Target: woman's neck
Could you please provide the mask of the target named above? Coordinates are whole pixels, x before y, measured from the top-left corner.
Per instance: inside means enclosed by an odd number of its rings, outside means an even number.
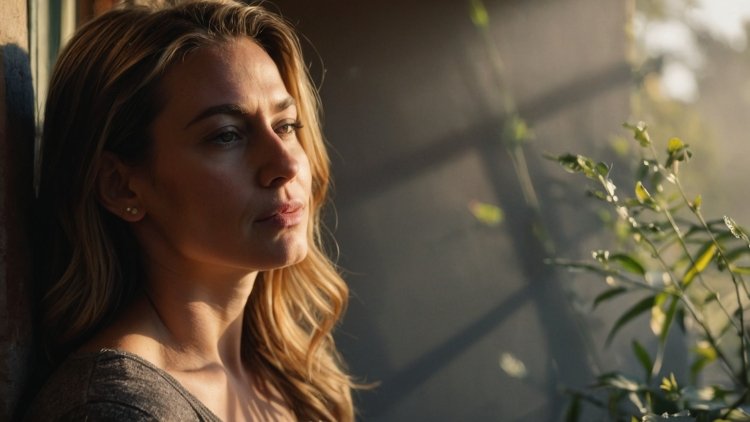
[[[152,324],[153,334],[161,345],[165,366],[178,370],[194,370],[199,368],[189,366],[220,365],[227,371],[237,374],[244,372],[241,357],[241,342],[244,310],[258,273],[240,274],[233,274],[209,277],[205,274],[197,274],[188,275],[157,268],[150,275],[144,298],[151,309],[144,316],[146,323]]]
[[[103,348],[120,349],[138,354],[157,366],[170,372],[200,372],[202,368],[220,368],[228,374],[239,376],[245,373],[241,357],[241,345],[244,309],[256,279],[257,273],[209,278],[204,275],[198,277],[158,269],[150,272],[144,293],[127,306],[115,322],[92,339],[83,349],[93,351]]]
[[[84,348],[93,351],[104,347],[124,350],[136,354],[169,373],[216,415],[224,420],[265,420],[292,421],[294,417],[283,397],[271,384],[260,391],[253,375],[243,363],[241,357],[242,328],[245,305],[254,285],[257,272],[233,280],[226,278],[213,278],[209,284],[206,278],[177,277],[173,274],[152,273],[146,291],[132,303],[115,323],[96,337]]]

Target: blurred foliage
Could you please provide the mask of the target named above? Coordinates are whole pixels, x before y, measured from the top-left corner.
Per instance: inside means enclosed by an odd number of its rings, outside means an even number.
[[[702,148],[697,151],[701,153],[710,153],[710,149],[712,134],[698,110],[689,104],[667,98],[662,95],[658,86],[660,76],[656,70],[642,74],[641,83],[635,87],[631,95],[631,111],[633,115],[642,116],[650,121],[659,122],[648,129],[656,139],[665,139],[675,133],[689,133],[692,138],[701,141]],[[630,151],[621,149],[621,152],[629,153]]]
[[[691,147],[678,138],[667,138],[659,153],[646,124],[625,124],[641,153],[635,159],[638,170],[630,188],[620,192],[612,179],[611,166],[582,155],[568,154],[552,157],[569,172],[580,174],[591,182],[590,196],[603,204],[621,224],[615,234],[619,239],[617,250],[595,250],[590,261],[552,260],[559,265],[600,275],[607,288],[593,300],[593,308],[616,298],[628,297],[632,305],[616,318],[607,338],[608,345],[623,327],[640,317],[648,317],[655,341],[653,351],[636,340],[631,341],[633,353],[643,370],[642,375],[637,377],[616,371],[599,375],[590,389],[570,392],[572,399],[566,418],[570,421],[578,421],[585,403],[605,410],[613,421],[689,420],[694,421],[750,421],[750,382],[748,376],[748,333],[745,315],[750,305],[750,291],[742,276],[750,273],[750,240],[741,226],[729,217],[706,219],[702,212],[703,196],[689,196],[682,185],[680,169],[692,159]],[[680,330],[688,340],[688,352],[692,357],[689,379],[683,379],[662,370],[667,339],[673,330]],[[709,367],[722,370],[722,384],[702,385],[700,374]]]
[[[500,225],[504,218],[504,214],[501,208],[493,204],[477,201],[471,201],[469,204],[469,210],[478,221],[485,225],[492,227]]]
[[[539,197],[531,177],[526,157],[525,148],[529,142],[535,138],[533,129],[519,112],[512,91],[508,82],[502,57],[494,38],[491,33],[490,16],[482,0],[468,0],[469,17],[477,31],[490,63],[503,111],[502,122],[498,139],[510,156],[514,171],[526,205],[533,216],[532,234],[548,256],[554,254],[554,247],[551,237],[542,217]],[[476,202],[472,202],[468,206],[474,217],[484,224],[495,226],[502,221],[501,209],[493,210]]]
[[[680,53],[663,51],[657,54],[647,50],[636,33],[632,31],[632,22],[629,33],[632,50],[629,56],[633,70],[633,86],[630,97],[631,115],[650,122],[649,132],[657,139],[666,139],[674,133],[688,133],[694,142],[693,149],[700,156],[704,166],[716,166],[714,149],[716,138],[710,119],[705,116],[701,108],[700,99],[690,102],[671,98],[663,92],[663,70],[670,62],[679,61]],[[696,0],[635,0],[634,12],[645,26],[655,23],[674,21],[685,22],[685,11],[697,5]],[[709,196],[716,194],[708,189],[718,183],[718,175],[704,174],[697,175],[686,175],[686,181],[703,191]],[[715,41],[701,30],[685,24],[695,36],[699,56],[704,56],[708,48],[715,48]],[[612,148],[622,157],[632,152],[620,138],[615,138],[612,143]],[[693,69],[697,82],[699,95],[702,88],[704,73],[701,69]],[[631,16],[631,20],[635,20],[637,16]],[[719,198],[711,197],[715,201]]]
[[[576,153],[554,157],[567,171],[581,175],[593,182],[587,194],[604,205],[600,216],[615,239],[613,248],[593,251],[590,261],[552,260],[559,265],[600,275],[607,288],[593,300],[593,308],[617,299],[626,299],[629,307],[615,318],[607,337],[608,345],[632,321],[648,318],[653,341],[642,343],[634,339],[628,344],[643,372],[636,377],[619,370],[600,374],[589,389],[572,391],[566,420],[580,420],[586,405],[601,408],[615,421],[696,421],[750,420],[750,383],[748,379],[748,335],[745,314],[750,298],[743,276],[750,273],[750,241],[742,228],[730,218],[704,219],[703,204],[715,207],[716,180],[701,162],[702,171],[681,173],[681,169],[693,159],[693,154],[710,163],[714,150],[713,133],[696,104],[667,97],[662,89],[664,64],[676,58],[668,54],[652,55],[638,45],[633,16],[627,29],[633,49],[628,56],[633,68],[633,87],[630,100],[632,115],[658,123],[650,128],[642,123],[625,125],[632,136],[614,138],[611,146],[624,163],[631,163],[634,180],[612,174],[612,165]],[[491,65],[503,107],[501,141],[510,155],[527,205],[543,228],[539,202],[526,165],[524,148],[534,137],[531,128],[518,111],[505,74],[503,61],[490,31],[490,17],[482,0],[469,0],[469,17],[480,35]],[[656,22],[679,18],[685,8],[695,4],[694,0],[634,0],[630,5],[641,20]],[[663,370],[667,340],[678,329],[689,342],[686,348],[691,360],[688,376]],[[468,207],[476,219],[485,225],[498,225],[503,219],[502,211],[495,205],[473,201]],[[512,356],[502,355],[500,365],[507,374],[522,373]],[[702,383],[704,371],[720,372],[721,383],[707,385]],[[536,236],[551,256],[555,250],[545,230]],[[688,196],[682,185],[686,182],[704,192],[708,195]],[[677,133],[690,133],[689,141],[671,136]],[[629,187],[618,191],[616,181]],[[702,48],[707,38],[697,37]]]

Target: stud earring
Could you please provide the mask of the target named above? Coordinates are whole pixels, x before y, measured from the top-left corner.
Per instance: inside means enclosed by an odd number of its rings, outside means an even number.
[[[127,207],[125,211],[130,214],[133,215],[137,215],[139,211],[137,207]]]

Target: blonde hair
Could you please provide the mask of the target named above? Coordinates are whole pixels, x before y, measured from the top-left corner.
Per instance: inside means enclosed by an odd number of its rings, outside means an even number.
[[[326,255],[321,242],[320,211],[325,202],[329,180],[329,163],[320,127],[319,100],[303,62],[298,37],[282,18],[258,6],[218,0],[194,1],[166,8],[129,7],[108,12],[82,27],[65,48],[54,69],[45,111],[38,210],[43,233],[40,278],[44,283],[41,304],[42,327],[48,344],[61,356],[77,348],[116,316],[141,289],[144,272],[137,244],[126,223],[106,211],[97,200],[95,185],[99,163],[105,150],[115,154],[124,161],[137,163],[150,159],[148,128],[161,106],[158,90],[164,71],[198,47],[220,43],[235,37],[250,37],[262,47],[276,63],[289,93],[295,98],[303,127],[297,135],[312,164],[312,207],[308,256],[297,265],[261,273],[245,309],[242,345],[243,358],[258,379],[278,390],[299,420],[352,420],[351,380],[344,370],[331,333],[346,306],[349,290]]]

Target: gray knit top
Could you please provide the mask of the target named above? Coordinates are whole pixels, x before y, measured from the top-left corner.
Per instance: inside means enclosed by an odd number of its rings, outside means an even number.
[[[104,349],[98,352],[74,354],[58,368],[39,393],[27,416],[28,421],[177,421],[221,421],[215,415],[190,393],[172,376],[136,355],[118,350]]]

